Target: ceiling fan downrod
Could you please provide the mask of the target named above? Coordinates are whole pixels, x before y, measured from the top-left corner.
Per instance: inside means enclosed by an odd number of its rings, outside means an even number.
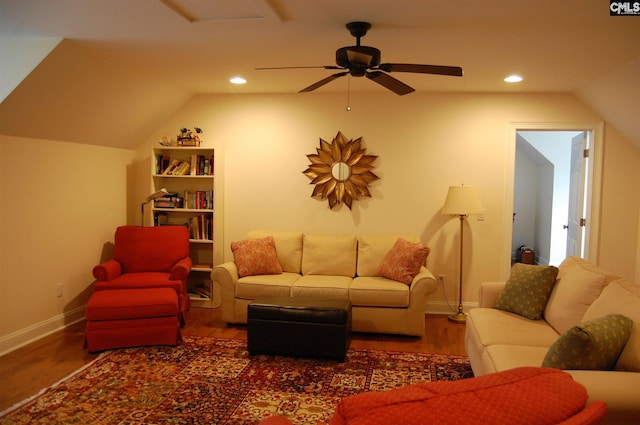
[[[346,24],[346,28],[347,28],[352,36],[356,38],[356,45],[359,46],[361,45],[360,39],[365,36],[368,31],[373,26],[367,22],[355,21],[357,22],[351,22]]]

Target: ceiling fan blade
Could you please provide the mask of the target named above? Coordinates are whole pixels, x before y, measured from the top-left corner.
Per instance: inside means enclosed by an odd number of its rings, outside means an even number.
[[[276,67],[261,67],[253,68],[256,70],[272,70],[293,69],[344,69],[344,68],[333,65],[326,65],[324,66],[298,66]]]
[[[378,66],[379,69],[388,72],[400,72],[421,73],[454,76],[463,76],[463,71],[461,67],[453,66],[430,65],[410,64],[385,63]]]
[[[366,72],[366,77],[399,95],[404,95],[410,93],[415,90],[411,87],[391,76],[383,72],[379,71]]]
[[[347,70],[346,72],[341,72],[334,74],[319,81],[299,91],[299,93],[305,92],[309,92],[315,90],[320,87],[336,79],[344,76],[348,74]]]

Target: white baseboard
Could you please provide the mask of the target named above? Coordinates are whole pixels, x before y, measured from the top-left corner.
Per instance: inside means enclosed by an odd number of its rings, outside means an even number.
[[[0,356],[8,353],[57,331],[85,319],[85,305],[64,313],[7,335],[0,338]]]
[[[85,319],[85,306],[82,306],[15,332],[0,338],[0,356],[8,353],[57,331]],[[425,313],[430,314],[451,314],[456,312],[457,306],[448,304],[444,301],[428,301],[426,307]],[[469,309],[477,307],[478,303],[462,303],[466,312]]]
[[[425,313],[428,314],[444,314],[449,315],[457,312],[457,304],[449,304],[445,301],[427,301]],[[478,302],[470,303],[463,303],[463,308],[465,312],[472,308],[478,307]]]

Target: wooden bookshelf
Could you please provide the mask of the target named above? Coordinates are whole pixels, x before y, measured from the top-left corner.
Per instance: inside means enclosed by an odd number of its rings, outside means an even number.
[[[167,195],[154,201],[150,209],[151,219],[154,226],[167,225],[183,225],[190,230],[190,254],[193,264],[188,283],[188,290],[194,307],[216,307],[219,303],[211,277],[211,272],[214,265],[222,262],[222,241],[221,208],[219,204],[221,197],[216,189],[216,184],[220,179],[221,164],[219,152],[212,147],[153,147],[151,164],[152,191],[156,192],[163,188],[167,190]]]

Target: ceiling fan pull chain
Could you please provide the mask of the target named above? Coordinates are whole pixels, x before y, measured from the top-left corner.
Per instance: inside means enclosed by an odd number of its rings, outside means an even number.
[[[347,91],[347,104],[346,111],[351,111],[350,100],[350,75],[347,75],[347,86],[348,84]]]

